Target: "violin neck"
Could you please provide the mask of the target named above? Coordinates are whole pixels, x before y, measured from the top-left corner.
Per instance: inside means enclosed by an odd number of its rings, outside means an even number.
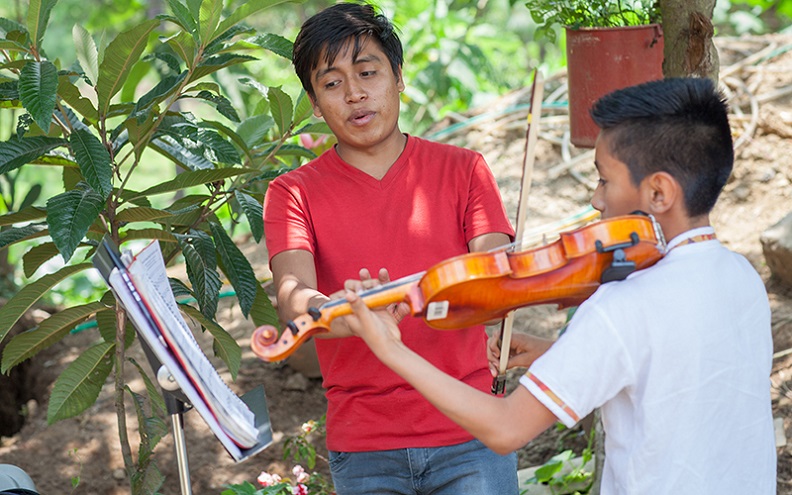
[[[406,297],[422,278],[426,272],[425,271],[404,277],[380,286],[358,292],[359,297],[370,309],[381,308],[394,303],[399,303],[405,301]],[[323,316],[333,318],[351,314],[351,308],[345,299],[335,299],[322,305],[319,309]]]

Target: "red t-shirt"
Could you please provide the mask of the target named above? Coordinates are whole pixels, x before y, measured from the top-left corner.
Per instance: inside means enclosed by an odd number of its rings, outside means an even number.
[[[423,271],[442,260],[468,252],[467,243],[479,235],[496,232],[514,235],[494,179],[482,155],[473,151],[409,136],[404,152],[380,181],[344,162],[333,148],[311,162],[272,181],[264,203],[265,236],[270,258],[285,250],[300,249],[313,253],[319,291],[327,295],[342,289],[344,280],[358,278],[359,269],[366,268],[375,275],[382,266],[388,269],[392,280]],[[327,425],[327,446],[330,450],[351,452],[451,445],[469,441],[472,437],[438,411],[403,379],[382,364],[358,337],[331,339],[315,339],[328,402]],[[489,391],[491,379],[486,358],[486,336],[483,325],[455,331],[438,331],[427,326],[421,318],[407,316],[399,325],[404,343],[445,372],[481,390]]]

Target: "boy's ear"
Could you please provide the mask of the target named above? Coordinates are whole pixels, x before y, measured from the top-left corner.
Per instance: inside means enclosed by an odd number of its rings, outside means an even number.
[[[397,79],[397,86],[399,93],[403,92],[405,90],[405,86],[401,67],[400,66],[396,75]]]
[[[681,187],[674,177],[666,172],[657,172],[652,174],[644,179],[644,185],[645,203],[649,208],[649,213],[656,215],[665,213],[675,207],[678,202],[683,200],[683,196]]]

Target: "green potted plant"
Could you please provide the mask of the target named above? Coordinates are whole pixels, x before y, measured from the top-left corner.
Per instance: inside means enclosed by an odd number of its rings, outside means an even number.
[[[663,77],[662,66],[664,49],[659,7],[657,0],[528,0],[525,4],[538,26],[537,35],[555,41],[557,27],[564,27],[566,35],[570,124],[571,140],[578,147],[593,147],[598,130],[587,113],[595,100],[613,90]]]

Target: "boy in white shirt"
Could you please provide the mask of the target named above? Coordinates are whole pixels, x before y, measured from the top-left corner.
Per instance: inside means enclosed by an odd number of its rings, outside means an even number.
[[[565,333],[554,343],[526,335],[513,336],[509,365],[529,368],[515,391],[503,400],[475,390],[442,373],[405,346],[389,314],[369,310],[353,292],[346,294],[358,317],[347,322],[385,364],[406,379],[436,407],[495,451],[503,454],[519,448],[559,420],[571,427],[596,408],[601,408],[606,441],[601,494],[701,495],[706,494],[764,495],[776,492],[776,453],[774,448],[769,380],[772,352],[769,304],[762,280],[745,258],[726,249],[716,238],[708,217],[733,167],[733,149],[726,104],[709,79],[677,79],[652,82],[616,91],[599,100],[591,113],[601,130],[596,146],[595,163],[601,179],[590,203],[607,219],[639,210],[654,216],[669,241],[667,254],[654,266],[634,273],[622,281],[604,284],[578,308]],[[490,341],[490,358],[494,366],[500,352]]]

